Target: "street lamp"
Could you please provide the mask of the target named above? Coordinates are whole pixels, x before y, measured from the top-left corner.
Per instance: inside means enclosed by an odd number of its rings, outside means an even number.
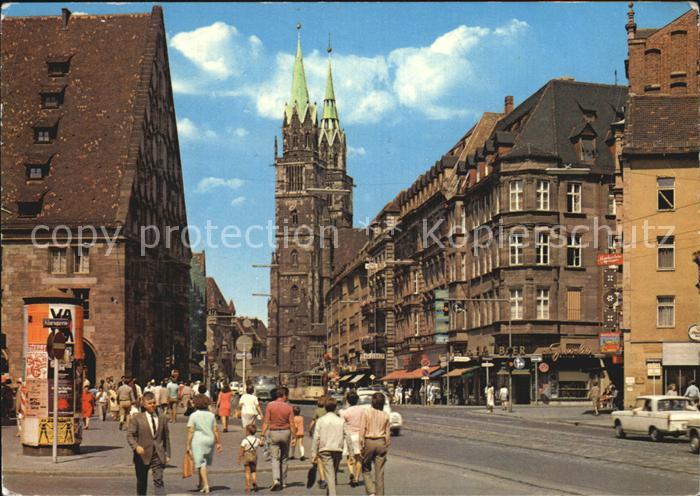
[[[450,298],[449,301],[466,301],[489,302],[510,302],[510,300],[505,298]],[[510,367],[508,367],[508,412],[512,413],[513,396],[512,395],[512,371]],[[509,352],[512,356],[512,313],[509,308],[508,331]]]

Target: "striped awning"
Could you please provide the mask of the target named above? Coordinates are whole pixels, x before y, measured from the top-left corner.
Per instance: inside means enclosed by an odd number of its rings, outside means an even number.
[[[380,379],[382,381],[390,381],[399,380],[405,376],[408,372],[408,371],[402,369],[400,370],[396,370],[388,374]]]
[[[359,374],[349,381],[351,383],[356,383],[360,381],[366,374]]]
[[[339,379],[339,382],[344,382],[349,380],[352,376],[352,374],[348,374]]]
[[[481,368],[480,366],[474,366],[467,368],[459,368],[451,370],[446,375],[446,377],[457,377],[471,375]]]

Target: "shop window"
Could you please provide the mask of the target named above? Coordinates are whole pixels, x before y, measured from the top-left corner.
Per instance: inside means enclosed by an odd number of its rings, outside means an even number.
[[[674,270],[675,266],[675,236],[666,236],[664,237],[657,237],[657,270]]]
[[[657,296],[657,327],[675,327],[675,296]]]
[[[567,319],[571,321],[581,320],[581,289],[568,289],[567,292]]]
[[[54,247],[49,249],[50,265],[50,272],[53,274],[65,274],[67,271],[67,248],[62,248]]]
[[[660,211],[670,211],[675,209],[675,178],[671,177],[659,177],[657,180],[657,209]]]

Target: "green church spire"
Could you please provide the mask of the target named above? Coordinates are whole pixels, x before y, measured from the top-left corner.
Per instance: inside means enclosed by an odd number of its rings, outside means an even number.
[[[297,24],[298,35],[296,55],[294,64],[292,85],[291,92],[291,100],[286,109],[287,119],[290,120],[294,106],[297,107],[299,117],[303,122],[309,102],[309,97],[304,68],[300,34],[301,24]]]
[[[322,117],[322,127],[326,129],[337,129],[339,126],[339,119],[336,106],[333,82],[332,76],[331,59],[332,48],[330,44],[330,39],[329,37],[328,56],[328,70]]]

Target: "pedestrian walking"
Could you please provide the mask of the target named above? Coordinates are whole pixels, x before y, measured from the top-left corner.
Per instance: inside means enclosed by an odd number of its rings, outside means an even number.
[[[108,408],[109,395],[105,390],[102,384],[98,389],[96,397],[97,413],[102,422],[105,422]]]
[[[296,434],[291,441],[291,450],[290,459],[295,459],[295,455],[298,447],[300,454],[300,460],[305,461],[304,440],[304,418],[301,414],[301,409],[297,406],[293,406],[294,418],[294,422]]]
[[[258,491],[257,482],[257,451],[261,444],[260,439],[256,436],[257,428],[255,423],[247,424],[245,431],[246,435],[241,442],[238,459],[238,464],[243,463],[245,468],[246,492],[254,491]]]
[[[125,423],[128,430],[132,404],[134,404],[136,400],[133,390],[126,381],[121,384],[117,390],[117,397],[119,408],[119,430],[121,430]]]
[[[362,425],[362,418],[365,407],[358,405],[359,398],[356,392],[352,391],[347,395],[347,402],[350,406],[342,411],[340,416],[344,421],[352,441],[352,448],[346,445],[347,455],[347,461],[350,487],[355,487],[359,484],[359,480],[362,469],[362,461],[359,436]]]
[[[191,411],[193,391],[190,383],[185,383],[182,389],[182,394],[180,400],[180,406],[184,409],[186,413]],[[188,413],[185,414],[188,415]]]
[[[390,429],[389,416],[384,410],[385,398],[382,393],[378,392],[372,395],[371,408],[365,408],[362,417],[359,439],[362,450],[362,470],[366,491],[368,495],[384,496],[384,468],[390,442]],[[374,474],[371,472],[374,465]]]
[[[485,395],[486,399],[487,409],[489,413],[493,413],[495,405],[495,390],[493,384],[494,383],[490,383],[485,389]]]
[[[677,388],[675,383],[670,383],[667,390],[665,394],[668,396],[678,396],[678,393]]]
[[[95,399],[94,395],[90,392],[88,384],[83,389],[81,400],[81,411],[85,429],[88,430],[89,428],[90,419],[93,413],[93,406]]]
[[[288,389],[284,386],[280,386],[275,393],[276,399],[268,404],[265,411],[265,419],[262,428],[261,437],[264,441],[269,430],[270,451],[272,458],[273,483],[270,489],[272,491],[278,491],[286,487],[287,470],[289,449],[292,436],[296,436],[294,421],[294,413],[292,407],[288,403]]]
[[[325,408],[326,396],[322,396],[317,399],[317,405],[314,411],[311,421],[309,425],[309,433],[312,438],[317,420],[321,417],[326,414]],[[322,464],[317,464],[318,470],[318,485],[320,489],[326,489],[326,482],[324,468]]]
[[[195,469],[198,469],[199,481],[197,489],[203,493],[209,493],[210,491],[207,467],[213,463],[213,452],[215,447],[217,452],[221,453],[222,449],[220,437],[216,423],[215,415],[209,411],[210,399],[203,395],[196,395],[193,401],[196,411],[191,414],[187,423],[187,451],[193,457]]]
[[[686,389],[684,396],[690,399],[693,404],[697,405],[700,398],[700,389],[696,385],[696,380],[691,380],[688,387]]]
[[[120,411],[118,398],[118,394],[116,390],[111,387],[108,391],[109,409],[113,420],[118,421],[119,419]]]
[[[589,390],[588,396],[593,406],[595,416],[599,416],[599,406],[601,394],[600,388],[597,381],[594,380]]]
[[[134,452],[133,457],[137,481],[137,495],[146,495],[148,471],[151,470],[156,495],[165,495],[163,476],[165,465],[169,462],[171,449],[167,419],[164,415],[158,415],[156,411],[156,400],[153,392],[145,392],[143,398],[143,407],[145,411],[134,416],[128,428],[127,442]]]
[[[248,385],[246,389],[246,393],[239,398],[237,410],[240,415],[242,427],[244,431],[248,424],[255,423],[256,417],[261,420],[262,416],[262,411],[257,397],[254,393],[254,386]]]
[[[334,398],[328,398],[325,404],[326,414],[317,420],[313,437],[311,459],[323,466],[327,485],[326,495],[336,496],[337,474],[345,443],[350,447],[351,452],[354,452],[351,438],[344,420],[336,414],[337,403]]]
[[[218,396],[217,401],[217,411],[218,415],[221,419],[223,428],[223,432],[228,432],[228,424],[231,411],[232,392],[228,384],[226,384]]]
[[[403,403],[403,396],[404,392],[402,386],[398,383],[395,389],[395,393],[396,403],[400,405],[401,404]]]
[[[501,405],[502,410],[504,410],[504,411],[508,409],[508,402],[510,401],[509,394],[509,390],[508,388],[505,384],[500,388],[499,393],[499,398]]]
[[[170,422],[175,423],[177,418],[177,409],[178,399],[179,387],[176,381],[172,377],[166,386],[167,394],[167,406],[169,414]]]
[[[161,413],[167,414],[168,402],[169,394],[167,388],[167,380],[163,379],[161,382],[160,386],[158,390],[157,400],[160,414]]]

